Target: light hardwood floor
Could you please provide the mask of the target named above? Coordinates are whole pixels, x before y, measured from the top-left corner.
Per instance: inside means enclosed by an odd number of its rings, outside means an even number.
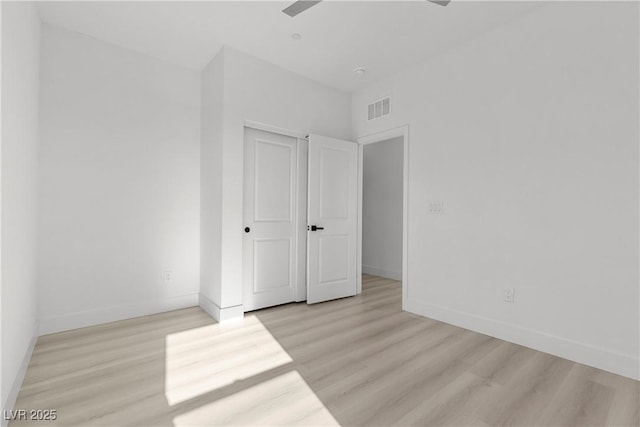
[[[401,291],[399,282],[365,275],[361,296],[316,305],[290,304],[249,313],[241,324],[217,325],[198,307],[39,337],[15,409],[57,409],[58,419],[54,422],[12,422],[10,426],[30,425],[168,425],[405,425],[428,426],[454,425],[639,426],[640,387],[638,382],[500,340],[401,311]]]

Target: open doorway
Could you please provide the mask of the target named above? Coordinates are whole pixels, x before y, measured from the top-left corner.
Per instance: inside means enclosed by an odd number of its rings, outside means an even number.
[[[363,146],[363,188],[362,217],[362,270],[363,274],[382,277],[399,281],[402,280],[402,261],[403,185],[403,138],[401,136]]]
[[[358,139],[360,146],[360,164],[359,239],[358,260],[360,271],[360,280],[364,277],[375,276],[402,282],[403,303],[407,292],[407,224],[408,140],[408,127],[405,126]],[[358,292],[362,292],[362,285],[360,281]]]

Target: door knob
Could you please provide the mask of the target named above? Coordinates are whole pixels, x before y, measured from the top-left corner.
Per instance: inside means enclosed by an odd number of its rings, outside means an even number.
[[[244,229],[245,233],[249,233],[250,231],[250,227],[245,227]]]
[[[324,227],[320,227],[315,225],[311,225],[311,231],[324,230]]]

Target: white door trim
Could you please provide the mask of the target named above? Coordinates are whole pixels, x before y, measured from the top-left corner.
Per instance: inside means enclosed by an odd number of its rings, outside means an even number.
[[[373,134],[360,137],[357,140],[359,146],[358,155],[358,225],[357,248],[357,293],[362,293],[362,206],[363,172],[363,159],[364,145],[372,144],[399,137],[403,137],[403,209],[402,280],[402,304],[404,309],[408,293],[408,201],[409,143],[409,126],[405,125]]]
[[[296,227],[296,276],[295,301],[299,302],[307,300],[307,274],[306,270],[307,266],[307,208],[308,178],[308,140],[303,138],[298,138],[297,163],[298,184],[297,182],[298,200],[296,211],[296,218],[297,222]]]
[[[278,134],[292,137],[300,139],[305,139],[307,135],[303,132],[280,127],[256,121],[244,119],[244,127],[247,127],[255,129]]]

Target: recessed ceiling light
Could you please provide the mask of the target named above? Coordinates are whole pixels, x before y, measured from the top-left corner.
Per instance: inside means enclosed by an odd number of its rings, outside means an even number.
[[[301,39],[302,37],[303,36],[299,33],[293,33],[292,35],[291,33],[291,38],[296,41]]]
[[[355,73],[356,78],[358,78],[360,79],[364,77],[366,72],[366,69],[359,67],[353,70],[354,75]]]

